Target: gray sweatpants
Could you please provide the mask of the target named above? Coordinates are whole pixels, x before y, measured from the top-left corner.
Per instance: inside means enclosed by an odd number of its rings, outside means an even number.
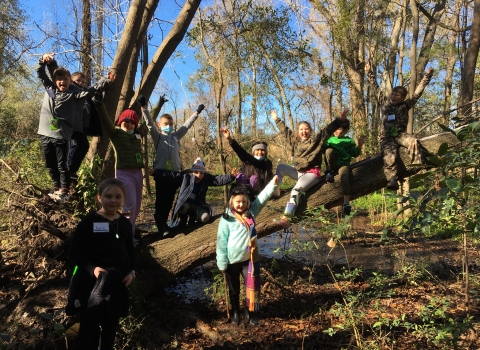
[[[297,181],[297,182],[292,190],[290,199],[296,196],[296,203],[298,203],[301,195],[321,180],[312,173],[306,173],[298,172],[294,167],[287,164],[282,164],[282,163],[277,166],[276,170],[276,174],[279,178],[278,186],[279,188],[281,184],[285,175]]]

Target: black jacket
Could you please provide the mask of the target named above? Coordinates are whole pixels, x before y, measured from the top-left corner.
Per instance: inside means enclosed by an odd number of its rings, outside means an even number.
[[[212,211],[210,206],[206,202],[206,194],[209,186],[222,186],[232,182],[236,177],[230,174],[220,175],[212,175],[206,172],[204,176],[200,182],[201,188],[199,193],[196,198],[196,201],[200,203],[200,205],[204,206],[209,209],[210,214],[210,218],[212,215]],[[183,179],[181,186],[174,208],[173,217],[173,221],[175,221],[179,210],[188,199],[190,195],[193,191],[195,183],[195,177],[192,173],[184,174]]]
[[[69,304],[78,299],[82,308],[86,307],[97,280],[93,274],[95,267],[110,268],[116,268],[119,272],[118,280],[121,281],[130,271],[135,269],[135,260],[131,222],[122,215],[117,220],[110,221],[94,211],[86,215],[78,225],[74,233],[70,247],[69,259],[78,267],[71,281],[68,299]],[[128,309],[128,295],[124,283],[115,283],[116,287],[112,294],[112,307],[118,309],[119,316],[123,316]],[[108,232],[100,232],[105,230],[108,226]]]

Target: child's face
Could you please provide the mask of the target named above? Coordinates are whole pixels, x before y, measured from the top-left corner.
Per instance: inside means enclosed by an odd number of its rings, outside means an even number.
[[[195,170],[196,171],[192,171],[192,173],[195,177],[195,183],[199,183],[204,177],[204,172]]]
[[[261,156],[259,157],[265,156],[266,153],[265,150],[261,149],[256,149],[253,151],[253,155],[256,156]]]
[[[120,126],[121,126],[122,129],[127,132],[133,131],[135,128],[135,123],[130,119],[127,118],[123,120]]]
[[[392,91],[391,95],[390,96],[390,103],[393,105],[399,104],[405,100],[406,96],[397,91]]]
[[[241,214],[248,210],[247,205],[247,199],[245,195],[238,195],[233,198],[233,208],[236,212]]]
[[[102,211],[108,214],[113,214],[123,207],[124,195],[122,190],[119,186],[112,185],[105,190],[102,194],[97,196],[97,198],[100,203],[102,207]]]
[[[338,128],[338,129],[334,131],[333,135],[337,137],[343,137],[347,134],[348,130],[349,129]]]
[[[301,140],[304,141],[308,139],[311,135],[311,130],[308,125],[304,124],[300,124],[299,128],[298,129],[298,134]]]
[[[168,118],[161,118],[157,125],[161,128],[161,127],[172,126],[173,128],[173,120]]]
[[[85,88],[87,84],[86,83],[86,79],[80,76],[77,76],[72,79],[73,81],[74,82],[83,88]]]
[[[63,76],[59,77],[56,77],[54,82],[56,86],[59,91],[64,92],[68,90],[72,80],[71,79],[69,76]]]

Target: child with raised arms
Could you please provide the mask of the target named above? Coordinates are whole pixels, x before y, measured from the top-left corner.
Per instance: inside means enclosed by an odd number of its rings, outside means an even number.
[[[180,157],[180,140],[194,123],[204,108],[204,104],[200,104],[197,109],[186,122],[175,131],[174,129],[172,116],[168,114],[163,114],[160,118],[159,124],[160,130],[155,123],[149,113],[146,107],[147,103],[146,99],[143,95],[139,95],[137,101],[141,106],[143,115],[152,138],[156,152],[154,163],[154,171],[153,175],[155,183],[156,193],[154,218],[158,229],[158,233],[163,237],[170,233],[169,227],[167,223],[168,217],[173,204],[176,192],[180,185],[177,179],[182,169],[182,165]]]
[[[306,191],[320,181],[321,173],[320,168],[322,161],[322,154],[326,140],[340,127],[340,123],[345,120],[348,110],[344,110],[339,118],[336,119],[325,128],[321,129],[318,133],[314,134],[311,125],[306,121],[302,121],[298,123],[296,132],[292,131],[277,115],[276,110],[271,110],[271,116],[294,150],[293,162],[293,166],[281,163],[276,167],[276,174],[279,178],[279,184],[281,184],[284,176],[286,175],[297,181],[292,190],[289,201],[286,205],[284,215],[280,221],[281,225],[285,228],[290,227],[290,219],[294,214],[301,197]]]

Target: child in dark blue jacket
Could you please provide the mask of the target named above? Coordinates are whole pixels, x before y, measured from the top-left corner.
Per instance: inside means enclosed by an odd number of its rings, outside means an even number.
[[[173,221],[180,220],[177,228],[183,228],[187,226],[187,220],[190,225],[197,221],[201,223],[207,223],[212,216],[212,209],[206,202],[206,194],[209,186],[222,186],[231,182],[235,179],[235,175],[230,174],[220,175],[212,175],[206,172],[204,161],[199,156],[193,165],[190,172],[183,175],[183,179],[179,193],[174,208]]]

